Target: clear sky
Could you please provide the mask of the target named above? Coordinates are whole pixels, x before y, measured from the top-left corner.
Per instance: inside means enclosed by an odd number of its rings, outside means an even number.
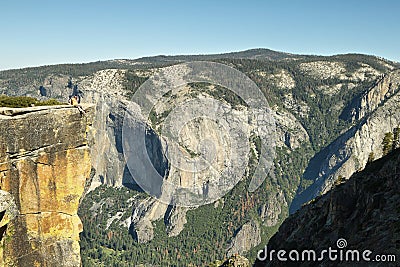
[[[165,54],[202,54],[238,51],[253,48],[264,48],[293,53],[328,55],[353,52],[371,54],[384,57],[391,60],[400,61],[400,1],[394,0],[359,1],[353,0],[317,1],[305,0],[281,1],[191,0],[176,1],[128,0],[124,1],[80,0],[51,1],[35,0],[2,0],[0,4],[0,69],[6,69],[49,64],[86,62],[109,59],[128,58]]]

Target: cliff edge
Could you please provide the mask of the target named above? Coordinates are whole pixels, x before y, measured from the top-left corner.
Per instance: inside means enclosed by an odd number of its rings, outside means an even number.
[[[0,108],[0,188],[2,199],[0,205],[0,266],[81,266],[79,240],[79,234],[82,230],[82,224],[77,214],[79,201],[84,191],[86,180],[90,177],[91,164],[90,149],[87,141],[90,140],[92,120],[94,116],[94,105],[83,105],[86,111],[85,116],[81,116],[76,108],[69,106],[50,106],[12,109],[14,108]]]

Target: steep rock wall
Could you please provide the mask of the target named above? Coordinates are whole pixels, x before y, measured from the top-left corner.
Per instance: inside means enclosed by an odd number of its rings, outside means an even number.
[[[386,74],[382,74],[382,76],[376,83],[373,87],[365,91],[362,95],[355,98],[349,106],[350,107],[345,108],[341,118],[347,119],[351,121],[357,121],[363,118],[369,113],[373,111],[384,101],[393,95],[399,90],[400,86],[400,70],[395,70]]]
[[[84,191],[86,181],[90,175],[91,166],[90,149],[88,144],[94,111],[93,105],[85,105],[86,115],[82,117],[76,108],[69,106],[35,107],[20,109],[0,108],[0,189],[11,193],[19,213],[7,225],[0,244],[0,254],[0,266],[80,266],[79,234],[82,230],[82,224],[77,214],[79,201]]]
[[[278,250],[282,249],[288,252],[294,249],[299,252],[306,250],[313,250],[317,252],[316,257],[320,257],[324,253],[318,254],[324,249],[330,248],[337,250],[337,242],[340,238],[345,239],[347,245],[343,247],[343,255],[350,250],[358,250],[360,262],[348,260],[336,261],[329,260],[327,254],[317,261],[291,261],[287,255],[288,261],[278,261],[275,253],[272,259],[267,254],[267,259],[263,262],[257,261],[254,266],[258,267],[265,266],[398,266],[398,260],[400,255],[399,245],[400,239],[400,227],[399,222],[400,210],[398,204],[400,200],[399,166],[400,160],[400,149],[398,149],[383,158],[369,164],[363,171],[356,173],[346,182],[339,184],[325,195],[318,197],[287,218],[280,227],[278,232],[269,240],[267,247],[268,254],[273,250]],[[373,257],[380,254],[394,255],[397,261],[376,262]],[[361,254],[366,250],[373,251],[369,257],[371,262],[363,261]]]
[[[386,97],[375,103],[372,102],[367,106],[376,108],[368,111],[368,115],[363,118],[356,124],[319,153],[313,158],[304,174],[305,179],[312,180],[315,182],[294,199],[291,205],[291,212],[295,211],[304,203],[321,194],[325,193],[330,190],[334,182],[341,176],[348,179],[352,174],[364,168],[368,160],[370,153],[374,154],[375,158],[380,158],[382,155],[382,143],[385,133],[389,132],[393,132],[395,128],[400,126],[400,77],[396,71],[386,76],[377,86],[370,88],[371,94],[381,95]],[[393,95],[387,95],[389,91],[393,91]],[[381,92],[376,92],[380,88]],[[390,78],[390,82],[386,81]]]

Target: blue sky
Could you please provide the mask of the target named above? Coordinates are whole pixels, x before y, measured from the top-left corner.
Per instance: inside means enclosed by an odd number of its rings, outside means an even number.
[[[120,58],[135,58],[163,54],[199,54],[229,52],[261,47],[293,53],[328,55],[353,52],[377,55],[400,62],[400,1],[393,0],[367,1],[346,0],[324,1],[301,0],[297,1],[222,1],[215,0],[187,1],[122,1],[89,1],[54,1],[27,1],[11,0],[0,3],[0,22],[1,28],[0,51],[0,69],[5,69],[61,63],[75,63]]]

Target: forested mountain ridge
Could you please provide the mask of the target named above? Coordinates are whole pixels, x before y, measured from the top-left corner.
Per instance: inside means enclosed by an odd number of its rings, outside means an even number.
[[[29,95],[44,99],[53,98],[65,101],[73,92],[81,93],[83,101],[97,104],[94,126],[97,130],[95,144],[92,149],[94,174],[91,191],[81,202],[80,214],[85,228],[81,236],[83,266],[101,265],[128,266],[131,262],[167,266],[200,266],[221,258],[235,251],[254,259],[256,251],[265,244],[289,212],[289,208],[296,210],[301,204],[329,188],[340,176],[348,178],[352,172],[363,168],[370,153],[378,157],[382,154],[381,145],[383,135],[399,126],[399,112],[396,108],[399,88],[398,64],[372,56],[353,54],[326,57],[294,55],[259,49],[236,53],[206,56],[166,56],[128,60],[115,60],[76,65],[70,64],[4,71],[0,72],[0,92],[9,95]],[[123,161],[121,142],[121,126],[125,110],[131,96],[140,85],[160,67],[191,60],[210,60],[228,65],[241,71],[253,80],[264,93],[274,113],[277,131],[277,145],[273,171],[257,191],[251,194],[247,193],[247,176],[226,196],[215,203],[195,209],[176,209],[158,204],[136,189]],[[227,98],[225,92],[211,90],[205,85],[191,85],[186,89],[193,98],[199,97],[200,93],[221,100],[233,106],[237,104],[235,98]],[[257,143],[254,138],[255,155],[249,162],[248,176],[257,160],[256,153]],[[163,121],[163,114],[154,113],[153,128]],[[155,134],[151,142],[155,148],[160,145],[159,138]],[[251,240],[242,240],[249,235],[253,235]],[[162,149],[155,149],[156,153],[162,153]]]

